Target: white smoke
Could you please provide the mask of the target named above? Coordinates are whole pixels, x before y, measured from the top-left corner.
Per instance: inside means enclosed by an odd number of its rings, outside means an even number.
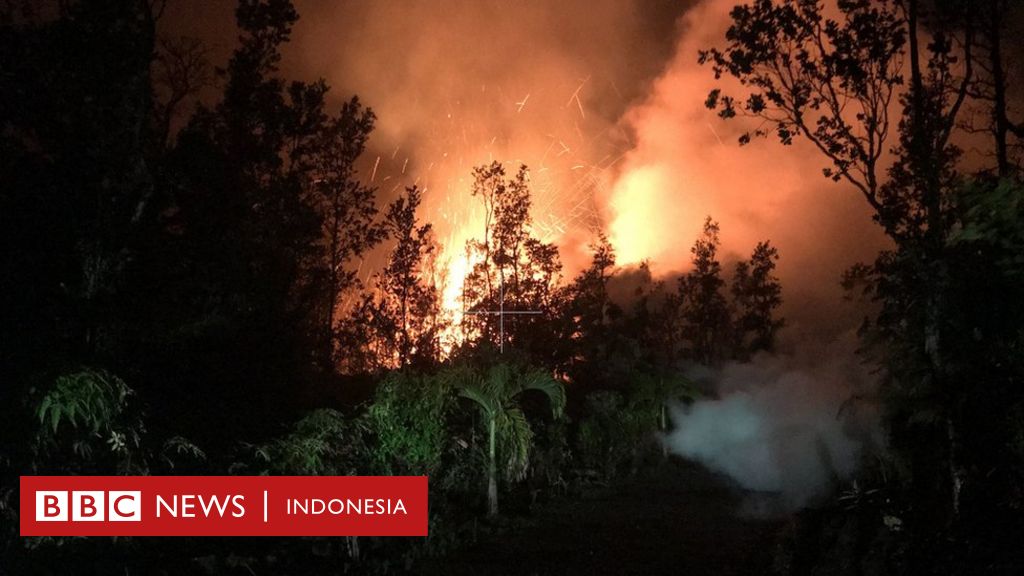
[[[882,439],[876,413],[871,403],[864,399],[874,387],[875,378],[854,352],[856,339],[850,334],[828,344],[803,345],[797,353],[785,355],[759,355],[748,363],[728,365],[711,377],[718,397],[699,401],[687,407],[675,406],[672,411],[674,429],[666,439],[669,449],[680,456],[699,462],[711,470],[728,475],[746,490],[777,494],[787,509],[799,508],[827,495],[837,484],[852,477],[866,452],[880,449]]]

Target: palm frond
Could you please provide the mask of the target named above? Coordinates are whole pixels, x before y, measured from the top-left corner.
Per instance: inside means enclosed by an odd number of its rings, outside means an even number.
[[[499,411],[499,405],[497,400],[492,393],[491,394],[481,382],[474,382],[459,389],[459,396],[474,401],[487,415],[492,415]]]
[[[553,416],[556,418],[560,417],[566,405],[566,397],[564,385],[542,370],[530,370],[522,375],[519,381],[519,386],[521,391],[534,390],[542,392],[547,396],[551,405]]]
[[[529,459],[529,452],[533,434],[525,415],[520,408],[512,408],[502,412],[496,420],[498,435],[501,440],[500,450],[505,463],[505,473],[507,478],[514,481],[523,480],[528,469]]]
[[[487,393],[494,398],[497,399],[500,404],[504,404],[515,393],[514,386],[515,381],[513,372],[510,366],[504,363],[500,363],[493,366],[488,369],[486,378],[484,383]]]

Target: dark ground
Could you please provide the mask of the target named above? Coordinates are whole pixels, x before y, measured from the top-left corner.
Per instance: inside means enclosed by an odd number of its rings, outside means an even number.
[[[502,536],[489,536],[455,555],[423,567],[424,574],[449,575],[559,575],[652,575],[667,574],[693,576],[761,575],[770,573],[776,539],[785,519],[758,519],[738,514],[751,496],[731,487],[727,480],[707,471],[695,464],[674,460],[625,484],[591,493],[578,499],[559,500],[541,507],[518,528]]]

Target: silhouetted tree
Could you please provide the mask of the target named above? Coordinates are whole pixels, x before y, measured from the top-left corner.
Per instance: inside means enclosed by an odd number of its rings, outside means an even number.
[[[854,185],[878,213],[877,217],[888,227],[890,218],[879,196],[881,161],[891,129],[890,108],[903,82],[903,62],[900,57],[907,42],[907,31],[894,3],[875,4],[864,0],[841,2],[839,19],[827,19],[820,4],[798,0],[760,0],[736,6],[731,13],[732,22],[726,35],[727,47],[700,51],[699,62],[711,64],[716,78],[727,75],[739,78],[749,89],[744,98],[724,93],[718,88],[712,90],[705,103],[723,118],[750,117],[763,121],[740,137],[740,144],[750,143],[752,137],[775,134],[781,143],[789,145],[798,137],[808,138],[832,165],[823,170],[826,177]]]
[[[1008,135],[1015,127],[1008,117],[1000,19],[1006,5],[991,3],[853,0],[837,2],[833,12],[814,2],[760,0],[734,9],[725,48],[701,52],[701,61],[712,64],[716,76],[729,75],[739,80],[748,91],[742,101],[713,90],[706,103],[726,119],[745,114],[764,121],[753,134],[775,133],[785,145],[798,136],[809,139],[831,164],[825,175],[850,183],[861,192],[895,247],[881,253],[872,265],[856,268],[846,279],[866,278],[868,291],[880,302],[879,312],[863,329],[868,351],[886,367],[883,394],[892,444],[906,465],[913,511],[909,533],[927,548],[937,525],[981,531],[978,526],[961,524],[964,488],[973,486],[971,501],[978,518],[994,515],[1011,496],[978,472],[996,466],[991,452],[979,448],[982,443],[1002,444],[1015,427],[992,428],[991,420],[1012,421],[1010,405],[1020,404],[1020,376],[1007,356],[998,360],[969,340],[1018,341],[998,316],[1016,317],[1015,306],[981,288],[981,278],[1003,287],[1010,277],[992,249],[969,251],[955,241],[958,230],[968,226],[982,196],[1006,189],[984,176],[965,193],[963,168],[954,136],[962,112],[972,99],[989,107],[998,176],[1020,177],[1008,159]],[[1008,542],[1007,534],[1022,534],[1019,520],[977,540]],[[931,553],[921,552],[912,570],[928,570]],[[895,102],[901,106],[900,116],[889,118]],[[1013,546],[1004,544],[991,549],[1003,554]],[[1012,380],[1015,393],[1002,385]],[[882,163],[891,150],[892,164]],[[989,53],[979,59],[979,48]]]
[[[200,106],[160,160],[162,180],[156,211],[160,218],[149,247],[155,256],[143,265],[137,277],[140,309],[151,316],[149,328],[140,330],[160,403],[189,426],[204,428],[214,442],[228,437],[222,430],[262,428],[272,418],[288,418],[287,407],[295,405],[295,381],[314,383],[334,371],[339,355],[339,310],[345,298],[359,288],[353,270],[359,257],[379,241],[383,233],[376,221],[375,191],[359,184],[354,165],[373,126],[373,114],[352,97],[335,114],[328,111],[326,83],[287,82],[278,71],[281,47],[289,39],[297,14],[285,0],[243,1],[238,6],[239,45],[222,71],[223,97],[213,106]],[[202,391],[210,399],[196,410],[182,391]],[[218,419],[203,411],[228,404],[237,409]],[[175,362],[180,355],[190,356],[190,363]],[[208,423],[216,420],[222,428],[213,431]],[[154,300],[165,303],[160,307],[147,306]]]
[[[497,310],[503,307],[508,310],[534,310],[541,314],[505,319],[505,342],[517,342],[524,348],[545,355],[549,353],[553,330],[542,328],[552,322],[552,312],[558,303],[557,285],[560,279],[561,264],[556,246],[541,241],[532,235],[530,209],[531,203],[526,166],[521,166],[514,178],[506,179],[503,165],[495,163],[474,169],[473,195],[483,199],[485,210],[485,227],[483,240],[471,241],[468,249],[473,266],[464,283],[463,306],[470,311]],[[469,315],[462,320],[484,340],[499,344],[501,320],[495,315]]]
[[[608,284],[612,276],[615,263],[614,249],[603,234],[590,247],[593,253],[590,265],[578,274],[571,284],[565,288],[564,307],[558,314],[563,321],[563,344],[570,348],[561,355],[567,358],[568,365],[559,368],[567,371],[572,381],[584,385],[595,385],[606,372],[609,353],[614,347],[612,321],[622,313],[609,299]]]
[[[984,105],[981,111],[985,121],[978,126],[970,115],[963,123],[968,132],[986,132],[992,136],[996,175],[1000,178],[1009,178],[1020,171],[1021,149],[1024,144],[1024,119],[1014,118],[1011,104],[1022,95],[1011,90],[1018,87],[1010,84],[1013,51],[1012,26],[1022,15],[1020,3],[1007,0],[987,0],[972,3],[973,8],[959,24],[960,30],[972,32],[977,49],[974,56],[974,74],[970,88],[970,95]]]
[[[708,216],[705,220],[702,233],[691,249],[693,269],[678,280],[678,286],[684,334],[690,343],[692,359],[711,366],[723,358],[730,322],[728,305],[723,292],[725,283],[721,276],[721,265],[717,256],[719,244],[719,225]]]
[[[329,367],[343,364],[354,348],[366,344],[368,335],[352,338],[361,331],[346,323],[341,316],[344,297],[362,287],[352,263],[385,238],[389,231],[375,221],[377,214],[375,190],[362,184],[357,177],[355,163],[364,150],[369,134],[373,128],[375,117],[371,110],[364,108],[356,97],[344,104],[336,118],[325,121],[310,152],[312,193],[320,217],[326,258],[320,260],[320,275],[324,280],[325,289],[322,295],[324,340],[321,340],[322,357]]]
[[[212,67],[209,61],[209,49],[198,39],[187,37],[161,38],[158,42],[153,67],[154,103],[153,107],[154,137],[158,145],[167,146],[172,134],[173,123],[182,115],[182,108],[190,100],[197,98],[202,89],[211,85],[213,81]]]
[[[779,258],[777,249],[767,241],[757,243],[749,261],[740,261],[736,265],[731,287],[736,314],[734,321],[736,337],[736,355],[741,358],[747,358],[751,354],[760,350],[773,351],[776,332],[784,326],[784,319],[775,318],[775,311],[782,302],[781,295],[781,282],[774,276],[775,262]]]
[[[625,382],[631,381],[635,372],[665,373],[680,369],[679,363],[686,358],[685,341],[685,321],[681,313],[682,299],[677,282],[675,290],[669,288],[666,280],[655,280],[648,261],[644,261],[636,269],[624,273],[622,280],[632,287],[628,306],[623,306],[622,315],[615,318],[613,334],[619,337],[609,358],[609,368],[619,368],[618,376]]]
[[[131,276],[139,262],[148,258],[142,241],[152,224],[156,191],[150,146],[151,83],[150,72],[157,15],[148,1],[84,1],[55,4],[49,11],[34,12],[29,3],[9,3],[0,8],[0,246],[0,373],[4,373],[0,394],[0,467],[5,481],[31,458],[29,434],[34,427],[25,413],[30,389],[44,389],[59,377],[92,366],[119,374],[133,361],[126,331],[136,319],[134,309],[125,305]]]
[[[440,358],[439,334],[442,328],[440,316],[440,302],[432,264],[435,253],[430,224],[419,224],[415,213],[422,200],[422,193],[417,187],[407,188],[405,194],[390,204],[385,214],[383,225],[389,236],[395,240],[388,262],[376,281],[378,294],[371,300],[372,316],[370,321],[375,331],[377,361],[386,367],[403,367],[411,364],[426,365]]]

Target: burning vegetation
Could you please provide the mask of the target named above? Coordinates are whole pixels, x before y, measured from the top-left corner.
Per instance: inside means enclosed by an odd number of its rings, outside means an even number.
[[[722,499],[696,542],[741,560],[700,567],[712,573],[750,573],[1017,574],[1024,519],[1024,303],[1020,97],[1015,84],[1022,12],[1013,2],[866,1],[710,0],[677,7],[656,0],[456,5],[239,0],[232,19],[213,3],[78,0],[0,4],[0,311],[0,517],[1,573],[205,573],[414,572],[438,562],[472,571],[472,548],[559,525],[547,509],[588,511],[588,500],[671,482],[673,502],[634,507],[669,529],[614,535],[627,550],[661,556],[647,562],[624,556],[598,568],[617,575],[641,565],[676,570],[677,547],[634,543],[682,540],[678,521],[703,496]],[[429,475],[431,535],[426,539],[324,538],[254,542],[19,538],[16,475]],[[513,553],[526,571],[589,572],[593,566],[549,564],[562,557],[537,542]],[[375,514],[391,501],[322,500],[289,504],[301,512]],[[716,525],[771,532],[764,538],[716,542]],[[614,525],[633,525],[634,506],[608,506]],[[720,476],[702,476],[678,457],[700,463]]]

